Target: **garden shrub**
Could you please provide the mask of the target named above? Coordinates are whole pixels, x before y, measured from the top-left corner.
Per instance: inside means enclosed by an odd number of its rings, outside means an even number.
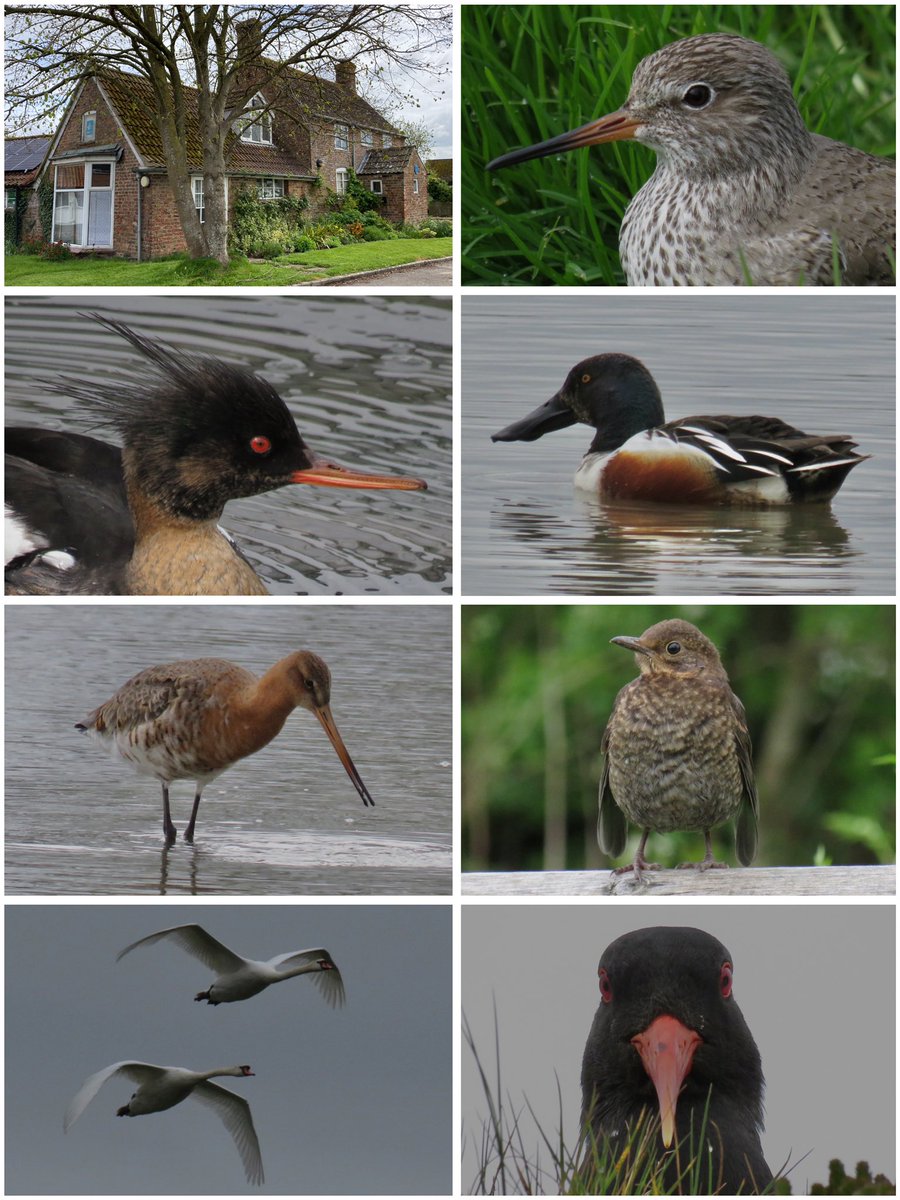
[[[264,257],[268,256],[263,250],[273,241],[279,242],[283,249],[291,247],[309,206],[309,198],[287,196],[264,201],[259,199],[255,186],[241,188],[235,197],[229,234],[229,251]]]

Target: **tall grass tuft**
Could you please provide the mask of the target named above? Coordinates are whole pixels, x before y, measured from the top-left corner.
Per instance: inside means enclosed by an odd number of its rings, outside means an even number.
[[[461,8],[463,125],[462,252],[463,283],[471,285],[624,285],[617,248],[619,226],[629,200],[652,173],[656,156],[648,148],[624,141],[538,160],[489,175],[485,163],[506,151],[547,139],[617,109],[625,100],[634,68],[643,57],[677,38],[710,32],[733,32],[766,44],[789,71],[804,119],[812,130],[881,156],[894,152],[895,68],[895,9],[884,5],[746,5],[670,6],[467,4]]]

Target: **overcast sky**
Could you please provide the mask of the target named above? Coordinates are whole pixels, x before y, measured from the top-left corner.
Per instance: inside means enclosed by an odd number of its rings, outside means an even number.
[[[463,918],[462,1004],[488,1075],[496,1075],[493,1004],[496,1000],[503,1092],[521,1112],[524,1143],[538,1146],[525,1103],[526,1097],[551,1140],[558,1128],[558,1078],[568,1145],[577,1142],[582,1052],[599,999],[596,966],[605,947],[623,932],[654,925],[689,925],[708,931],[730,950],[734,966],[734,994],[759,1048],[766,1081],[766,1130],[762,1145],[772,1170],[809,1155],[790,1176],[794,1194],[807,1194],[809,1184],[827,1182],[829,1160],[837,1156],[852,1175],[858,1159],[895,1179],[895,911],[893,905],[725,905],[613,903],[584,905],[465,906]],[[470,1052],[463,1049],[463,1192],[471,1186],[486,1106]]]
[[[451,920],[448,906],[170,905],[6,906],[6,1194],[224,1194],[257,1192],[245,1182],[239,1154],[215,1113],[191,1099],[168,1111],[122,1121],[114,1116],[135,1088],[124,1076],[108,1081],[74,1127],[63,1135],[62,1113],[87,1076],[116,1061],[132,1059],[199,1069],[248,1063],[256,1077],[219,1081],[250,1101],[266,1174],[265,1194],[435,1194],[451,1189]],[[341,969],[347,993],[346,1008],[333,1011],[304,976],[277,984],[247,1001],[213,1007],[192,1001],[212,980],[212,971],[170,943],[142,948],[117,964],[114,956],[127,944],[161,928],[194,920],[239,954],[262,959],[300,948],[325,947]]]

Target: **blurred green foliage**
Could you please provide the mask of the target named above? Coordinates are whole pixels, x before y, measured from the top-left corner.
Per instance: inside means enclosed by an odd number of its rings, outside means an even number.
[[[638,673],[632,654],[608,642],[613,635],[638,635],[663,618],[679,616],[696,624],[717,646],[734,689],[746,706],[753,745],[761,812],[759,865],[866,864],[893,861],[895,842],[894,758],[895,748],[895,615],[890,605],[738,605],[587,604],[581,605],[463,605],[462,615],[463,866],[468,870],[530,870],[610,866],[596,844],[597,791],[601,768],[600,739],[617,692]],[[651,835],[649,857],[666,865],[703,856],[701,834]],[[726,825],[715,835],[716,855],[734,863],[733,831]],[[639,831],[633,830],[626,853],[632,855]]]

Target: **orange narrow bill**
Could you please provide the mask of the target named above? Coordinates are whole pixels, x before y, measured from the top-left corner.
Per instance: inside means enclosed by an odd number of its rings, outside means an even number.
[[[340,760],[364,804],[374,807],[374,803],[353,762],[338,730],[328,704],[313,710],[320,723],[327,734]]]
[[[674,1137],[677,1100],[686,1077],[691,1069],[694,1055],[703,1038],[671,1015],[665,1014],[658,1017],[641,1033],[630,1040],[640,1055],[645,1069],[656,1089],[659,1104],[662,1138],[665,1147],[670,1147]]]
[[[364,489],[401,490],[427,490],[427,483],[423,480],[411,477],[391,476],[362,472],[322,459],[315,459],[309,468],[291,473],[291,483]]]
[[[496,170],[523,162],[600,143],[632,138],[641,124],[622,109],[573,130],[532,146],[512,151],[496,158],[487,164],[487,170]]]

